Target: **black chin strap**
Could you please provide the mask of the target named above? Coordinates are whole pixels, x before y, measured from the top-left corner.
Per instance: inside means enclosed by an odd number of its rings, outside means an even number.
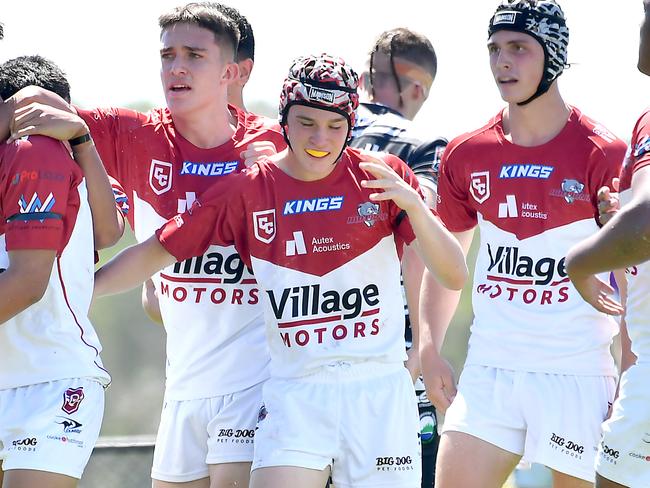
[[[524,106],[546,93],[550,88],[553,82],[558,77],[556,76],[550,79],[547,78],[548,68],[548,62],[549,56],[547,52],[547,49],[544,43],[538,40],[542,46],[544,50],[545,59],[544,68],[544,72],[543,77],[535,93],[525,101],[516,103],[519,106]]]
[[[517,103],[518,106],[524,106],[528,104],[544,94],[549,90],[555,78],[551,81],[543,80],[540,84],[537,90],[531,97],[526,100],[522,102]]]

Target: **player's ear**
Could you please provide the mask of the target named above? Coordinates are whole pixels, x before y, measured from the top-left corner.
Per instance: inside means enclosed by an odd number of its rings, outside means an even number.
[[[411,84],[410,91],[410,95],[414,100],[418,100],[425,101],[428,96],[428,92],[419,82],[415,82]]]
[[[246,59],[239,61],[238,65],[239,69],[239,81],[242,86],[246,84],[250,77],[253,67],[254,63],[252,59],[246,57]]]
[[[369,95],[371,94],[372,87],[371,86],[371,81],[369,72],[365,72],[361,73],[359,77],[359,89]]]
[[[239,68],[238,64],[233,61],[226,64],[223,71],[222,76],[222,81],[229,84],[239,79]]]

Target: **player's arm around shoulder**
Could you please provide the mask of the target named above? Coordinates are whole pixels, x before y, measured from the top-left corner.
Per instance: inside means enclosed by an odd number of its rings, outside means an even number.
[[[93,217],[93,232],[96,250],[103,249],[116,243],[123,234],[124,224],[115,207],[115,202],[112,189],[100,157],[89,134],[89,129],[87,125],[66,102],[55,94],[39,89],[36,97],[21,97],[24,91],[30,92],[36,87],[27,87],[17,93],[18,99],[11,121],[11,134],[10,141],[29,135],[44,135],[62,141],[69,142],[74,159],[83,171],[88,192],[88,199]],[[36,100],[25,105],[23,101]],[[44,104],[38,100],[43,100],[48,103]]]
[[[364,162],[360,163],[360,168],[369,171],[376,179],[362,181],[362,187],[382,190],[370,195],[371,200],[376,201],[391,200],[407,213],[416,238],[416,247],[426,266],[445,287],[453,289],[461,289],[467,278],[468,272],[463,251],[459,243],[454,237],[444,226],[435,213],[427,206],[417,189],[417,183],[412,174],[409,183],[381,158],[364,153]]]
[[[223,181],[214,185],[196,200],[190,209],[171,218],[146,240],[122,251],[96,272],[94,296],[101,296],[124,292],[142,284],[156,272],[178,261],[201,255],[216,238],[216,243],[228,244],[219,240],[219,232],[222,226],[221,220],[227,212],[226,208],[229,197],[228,189],[235,185],[228,185],[229,181]],[[230,176],[230,182],[240,181],[245,174],[241,173]]]
[[[73,157],[83,170],[88,190],[88,198],[93,218],[93,226],[94,244],[96,250],[107,248],[113,245],[122,237],[125,225],[122,213],[118,206],[114,192],[99,155],[92,140],[90,139],[72,147]],[[85,131],[84,135],[89,133]]]
[[[63,240],[65,227],[73,222],[74,216],[68,216],[68,200],[72,175],[67,173],[65,165],[69,171],[74,164],[59,143],[46,138],[32,138],[28,140],[15,142],[5,147],[0,162],[0,211],[8,264],[0,267],[0,325],[40,300],[46,291],[55,258]],[[41,172],[48,174],[49,180],[41,177]]]
[[[596,233],[572,247],[567,254],[565,263],[567,272],[572,282],[583,298],[595,308],[602,312],[619,316],[624,310],[611,296],[613,291],[609,285],[598,278],[595,273],[619,269],[638,264],[650,259],[650,186],[650,165],[641,168],[634,173],[632,180],[632,199]]]
[[[168,265],[173,264],[176,260],[163,246],[160,242],[157,235],[153,235],[148,239],[136,245],[128,247],[119,253],[95,273],[95,279],[94,296],[104,296],[128,291],[142,284],[155,273]]]

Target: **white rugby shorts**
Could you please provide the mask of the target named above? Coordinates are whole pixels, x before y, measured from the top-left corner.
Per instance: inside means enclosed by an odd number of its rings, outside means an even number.
[[[650,486],[650,364],[633,366],[621,376],[619,395],[614,405],[612,415],[603,425],[603,438],[599,448],[596,464],[596,470],[602,476],[617,483],[634,488]]]
[[[0,454],[3,470],[23,469],[43,471],[60,474],[80,479],[98,438],[104,413],[104,387],[94,379],[78,378],[55,381],[0,391]]]
[[[476,365],[467,365],[459,379],[458,392],[445,417],[443,432],[456,431],[471,435],[512,453],[521,455],[523,463],[539,463],[557,471],[591,482],[595,480],[594,460],[601,435],[601,426],[615,393],[615,378],[603,376],[577,376],[515,371]]]
[[[340,362],[323,368],[320,372],[301,378],[271,378],[264,386],[264,406],[258,422],[253,469],[277,466],[292,466],[322,470],[331,465],[333,485],[339,488],[355,487],[420,488],[421,462],[419,439],[420,425],[416,398],[411,377],[402,363],[390,364],[372,362],[351,364],[346,362]]]
[[[151,475],[153,479],[169,482],[187,482],[209,477],[208,465],[239,462],[252,462],[253,456],[255,426],[261,405],[262,383],[239,392],[205,399],[174,401],[165,401],[163,408],[155,448]]]

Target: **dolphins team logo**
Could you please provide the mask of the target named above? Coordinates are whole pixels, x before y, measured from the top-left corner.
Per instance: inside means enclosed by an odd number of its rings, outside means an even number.
[[[366,226],[371,227],[375,224],[376,220],[375,217],[379,215],[380,208],[379,204],[370,202],[365,202],[358,205],[357,210],[358,214],[363,218],[363,221]]]

